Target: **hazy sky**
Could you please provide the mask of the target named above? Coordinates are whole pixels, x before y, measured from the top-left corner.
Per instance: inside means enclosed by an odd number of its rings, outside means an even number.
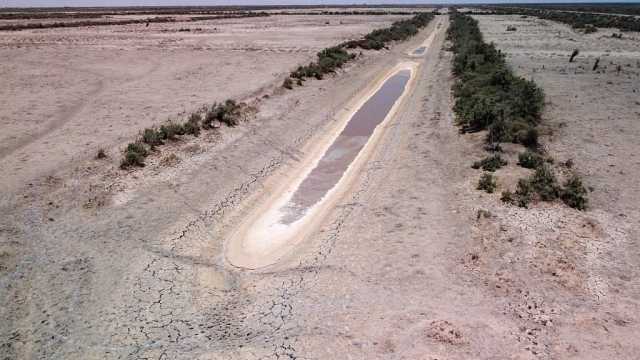
[[[285,5],[294,4],[302,4],[306,5],[317,4],[395,4],[418,3],[477,3],[490,2],[495,3],[499,2],[503,3],[516,2],[588,2],[588,0],[544,0],[540,1],[522,0],[447,0],[428,0],[424,1],[416,0],[373,0],[365,1],[343,0],[190,0],[186,1],[174,0],[64,0],[0,0],[0,7],[29,7],[33,6],[40,7],[73,6],[149,6],[157,5],[160,6],[183,5],[273,5],[281,4]],[[638,1],[610,0],[601,0],[600,2],[636,2]]]

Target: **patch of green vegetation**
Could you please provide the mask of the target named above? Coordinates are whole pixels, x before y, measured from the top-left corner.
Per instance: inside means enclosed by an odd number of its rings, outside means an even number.
[[[453,12],[451,18],[451,25],[448,31],[448,37],[453,43],[454,61],[453,70],[457,78],[453,91],[456,101],[454,107],[458,124],[463,132],[473,132],[488,129],[487,141],[491,143],[500,142],[510,142],[519,143],[529,147],[535,147],[538,143],[538,133],[535,128],[539,122],[544,103],[544,95],[541,89],[533,82],[514,75],[505,62],[504,54],[493,45],[484,42],[476,20],[468,16]]]
[[[559,186],[556,178],[550,166],[543,162],[536,169],[535,173],[528,178],[519,180],[516,189],[515,193],[507,190],[502,193],[501,200],[506,203],[517,205],[521,207],[528,207],[529,203],[535,199],[542,201],[553,201],[559,198],[566,204],[571,207],[580,210],[585,210],[588,202],[586,195],[587,191],[579,177],[574,175],[566,181],[563,187]]]
[[[495,177],[490,173],[484,173],[480,179],[477,188],[479,190],[484,190],[488,193],[493,193],[497,187],[497,183]]]
[[[173,141],[177,140],[177,136],[186,134],[183,125],[173,122],[169,122],[166,124],[161,126],[159,130],[160,135],[163,140],[168,140]]]
[[[124,156],[121,162],[120,166],[123,170],[129,168],[133,166],[143,167],[145,158],[148,156],[148,152],[144,144],[140,142],[135,142],[133,143],[129,143],[124,153]]]
[[[378,50],[385,48],[391,42],[404,40],[418,33],[419,29],[424,27],[436,16],[432,13],[419,13],[410,19],[394,22],[390,27],[382,29],[375,30],[358,40],[353,40],[345,42],[333,47],[327,48],[317,53],[317,60],[304,66],[300,66],[295,70],[290,73],[290,78],[295,79],[300,86],[305,78],[315,78],[321,80],[326,74],[334,72],[339,68],[349,61],[355,58],[355,54],[351,54],[346,50],[356,48]],[[284,87],[290,89],[286,85],[293,85],[285,80]]]
[[[576,175],[574,175],[566,181],[563,188],[560,193],[560,197],[564,203],[573,208],[580,210],[585,210],[587,206],[588,202],[587,196],[587,191],[583,184],[581,179]]]
[[[157,146],[162,145],[163,143],[164,136],[163,135],[160,131],[153,128],[147,128],[143,131],[142,136],[142,142],[148,145],[149,145],[152,150]]]
[[[544,158],[538,153],[534,151],[528,149],[523,152],[519,154],[518,158],[519,160],[517,164],[525,168],[534,169],[540,166],[544,163]]]
[[[355,57],[355,54],[351,54],[339,46],[327,48],[317,54],[318,60],[305,66],[301,66],[290,74],[291,78],[301,79],[313,77],[317,79],[322,79],[324,74],[334,72],[337,68],[341,68],[344,64]]]
[[[187,122],[183,124],[183,128],[186,134],[192,135],[196,137],[200,135],[201,127],[200,129],[200,124],[202,120],[202,117],[197,113],[193,113]]]
[[[240,122],[241,112],[241,106],[233,100],[229,99],[222,103],[214,103],[208,110],[206,114],[203,127],[209,129],[207,128],[211,128],[214,121],[218,121],[227,125],[231,127],[237,126]]]
[[[489,156],[479,161],[473,162],[472,168],[477,169],[481,168],[485,171],[493,172],[495,171],[503,166],[507,165],[507,161],[503,160],[499,153],[494,155]]]

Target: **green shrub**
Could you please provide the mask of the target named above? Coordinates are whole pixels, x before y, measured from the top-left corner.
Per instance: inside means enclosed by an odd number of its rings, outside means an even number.
[[[508,190],[506,190],[502,192],[501,197],[501,201],[510,204],[515,204],[516,200],[515,194],[512,192]]]
[[[499,154],[494,154],[496,155],[489,156],[479,161],[474,162],[472,166],[474,169],[478,169],[482,168],[483,170],[493,172],[503,166],[507,165],[507,161],[503,160]]]
[[[534,82],[514,75],[507,65],[503,53],[493,45],[484,42],[476,20],[453,11],[447,36],[453,43],[452,49],[454,53],[453,71],[457,78],[453,88],[453,94],[455,98],[454,110],[457,122],[463,133],[488,129],[487,143],[512,142],[531,147],[538,146],[538,133],[535,127],[539,122],[544,103],[544,93]]]
[[[197,137],[200,133],[200,124],[202,120],[202,118],[200,114],[196,113],[192,113],[190,117],[187,122],[185,122],[182,126],[184,130],[185,134],[193,135]]]
[[[124,156],[121,162],[120,166],[123,170],[132,166],[136,166],[143,167],[145,157],[148,156],[148,152],[143,143],[139,142],[135,142],[133,143],[129,143],[126,149],[125,148]]]
[[[202,122],[202,116],[198,113],[192,113],[189,118],[188,121],[190,123],[194,124],[194,125],[199,127],[201,122]]]
[[[155,147],[163,144],[163,136],[160,132],[155,129],[151,128],[147,128],[143,130],[142,138],[142,142],[150,146],[151,149],[154,149]]]
[[[362,39],[347,41],[337,46],[324,49],[317,54],[317,61],[311,63],[305,66],[300,66],[294,71],[290,72],[290,77],[297,80],[300,85],[303,78],[310,78],[323,79],[325,74],[333,72],[347,62],[355,58],[355,54],[351,54],[344,49],[353,49],[357,48],[377,50],[385,48],[387,43],[394,41],[400,41],[405,39],[418,33],[418,29],[425,27],[434,17],[434,13],[420,13],[410,19],[394,22],[390,27],[382,29],[375,30],[366,35]],[[285,79],[284,87],[288,89],[287,84]]]
[[[527,149],[523,152],[519,154],[518,158],[519,160],[517,164],[525,168],[534,169],[542,165],[544,161],[543,157],[539,154],[533,151]]]
[[[484,173],[480,179],[477,188],[479,190],[484,190],[488,193],[492,193],[496,190],[497,184],[495,178],[491,173]]]
[[[185,134],[193,135],[197,137],[200,133],[200,128],[196,123],[190,122],[185,122],[187,123],[183,124],[183,128],[185,132]]]
[[[585,210],[587,206],[588,201],[586,195],[587,195],[587,191],[583,184],[581,180],[577,175],[573,175],[571,178],[566,181],[563,188],[560,192],[560,197],[564,203],[573,208],[580,210]]]
[[[174,122],[170,122],[161,126],[159,131],[162,139],[165,139],[173,141],[177,140],[177,135],[185,135],[185,130],[183,126]]]
[[[515,197],[515,204],[521,207],[527,208],[529,204],[532,200],[534,194],[534,190],[532,186],[530,181],[526,179],[519,179],[514,197]]]
[[[540,196],[541,200],[546,201],[551,201],[557,199],[559,195],[559,187],[555,176],[551,168],[548,165],[544,164],[538,167],[533,175],[529,181],[534,191]]]
[[[240,115],[240,106],[233,100],[226,100],[224,104],[219,106],[219,116],[218,118],[221,122],[226,124],[231,127],[239,125]]]

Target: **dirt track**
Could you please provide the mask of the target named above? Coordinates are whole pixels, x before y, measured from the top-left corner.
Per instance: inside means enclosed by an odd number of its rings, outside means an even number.
[[[417,36],[386,51],[366,53],[334,78],[311,82],[293,91],[264,87],[269,96],[253,102],[260,109],[255,118],[241,126],[163,149],[146,168],[126,175],[97,160],[83,160],[82,166],[32,181],[33,185],[3,196],[0,212],[0,275],[0,347],[8,358],[99,359],[276,359],[280,358],[431,359],[633,359],[640,350],[637,343],[640,290],[638,279],[638,209],[634,202],[637,166],[610,175],[608,157],[596,156],[601,146],[589,136],[614,136],[610,124],[596,123],[588,130],[578,125],[583,117],[570,114],[602,116],[599,109],[616,104],[620,134],[637,131],[632,100],[616,98],[637,86],[637,72],[627,73],[632,81],[609,84],[617,74],[609,73],[570,78],[580,83],[580,92],[567,94],[556,80],[574,40],[555,50],[564,57],[548,57],[535,38],[549,42],[565,27],[540,25],[514,17],[518,31],[504,35],[503,24],[489,17],[480,19],[484,35],[510,54],[509,61],[520,74],[532,76],[547,92],[546,126],[551,128],[541,141],[560,162],[571,156],[591,187],[592,206],[585,214],[555,203],[524,209],[503,205],[498,197],[474,190],[480,173],[469,166],[482,155],[482,134],[460,135],[453,125],[451,53],[444,49],[447,18],[443,15]],[[308,146],[334,127],[345,107],[381,74],[403,60],[417,61],[410,53],[427,39],[437,31],[417,75],[416,83],[348,191],[314,233],[284,261],[259,271],[236,270],[223,260],[225,241],[265,190],[264,183],[287,177],[305,156]],[[633,161],[636,138],[618,135],[609,142],[622,165]],[[500,188],[508,188],[522,171],[514,162],[518,149],[506,147],[510,166],[497,172]],[[170,152],[184,160],[167,167],[159,161]],[[570,34],[588,52],[589,35]],[[571,95],[587,96],[582,106],[568,105]],[[595,103],[593,99],[616,99]]]

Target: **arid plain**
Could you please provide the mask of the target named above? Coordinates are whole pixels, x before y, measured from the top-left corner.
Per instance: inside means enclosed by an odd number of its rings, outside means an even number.
[[[444,10],[417,34],[384,50],[355,50],[356,58],[334,74],[287,89],[281,85],[290,71],[313,60],[319,50],[363,35],[411,15],[272,15],[267,17],[0,32],[0,165],[0,354],[2,359],[636,359],[640,351],[639,208],[640,33],[627,32],[622,39],[612,39],[609,28],[587,35],[560,23],[518,16],[476,15],[486,41],[495,42],[516,74],[535,81],[546,93],[540,141],[560,174],[577,171],[590,189],[587,211],[573,210],[559,201],[522,208],[500,202],[500,193],[488,194],[475,189],[481,173],[470,165],[483,156],[483,133],[460,134],[455,124],[451,43],[445,38],[450,16]],[[253,270],[235,266],[226,256],[231,236],[279,184],[286,183],[341,123],[382,75],[400,64],[412,63],[413,79],[392,117],[377,131],[374,142],[324,213],[275,264]],[[186,117],[197,108],[230,98],[247,104],[239,126],[218,128],[157,148],[141,168],[119,169],[123,149],[143,128]],[[510,164],[496,171],[498,190],[514,188],[517,178],[531,172],[516,165],[521,145],[508,144],[503,153]],[[573,49],[581,49],[575,62],[567,63]],[[601,59],[600,72],[590,70],[596,57]],[[424,55],[414,56],[413,49],[427,45]],[[107,158],[95,158],[101,148]]]

